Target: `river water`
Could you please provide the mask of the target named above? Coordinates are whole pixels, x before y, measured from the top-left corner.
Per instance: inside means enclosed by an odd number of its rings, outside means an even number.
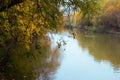
[[[75,39],[74,39],[72,35],[71,35],[67,32],[63,32],[65,33],[51,34],[50,36],[52,44],[51,43],[51,48],[54,49],[60,44],[59,52],[60,56],[59,56],[58,60],[60,64],[52,76],[54,77],[53,80],[120,80],[120,36],[116,35],[108,34],[101,34],[75,33],[76,34]]]
[[[84,33],[76,32],[74,33],[75,37],[68,32],[64,32],[62,33],[50,33],[46,34],[51,38],[46,41],[44,39],[40,42],[42,43],[40,48],[34,45],[32,47],[32,51],[31,49],[30,53],[25,53],[24,55],[24,50],[25,49],[21,48],[17,51],[22,52],[18,55],[16,50],[15,49],[12,56],[8,58],[5,59],[9,61],[5,64],[1,64],[0,67],[0,80],[120,80],[120,37],[119,35],[111,34],[100,34]],[[4,49],[0,49],[0,53],[4,53]],[[1,57],[0,55],[0,60],[2,60]],[[28,54],[27,56],[25,55]]]

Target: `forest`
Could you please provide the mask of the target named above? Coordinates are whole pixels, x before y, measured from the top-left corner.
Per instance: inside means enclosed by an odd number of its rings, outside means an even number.
[[[90,14],[84,15],[83,14],[81,11],[72,12],[71,15],[71,24],[74,26],[78,27],[82,30],[87,31],[97,32],[104,33],[114,33],[119,34],[120,32],[120,1],[118,0],[101,0],[101,2],[99,4],[99,10],[96,15],[96,12],[94,15],[93,13],[89,15]]]

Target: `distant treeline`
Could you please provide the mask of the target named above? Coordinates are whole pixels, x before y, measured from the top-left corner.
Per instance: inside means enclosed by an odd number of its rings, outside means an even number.
[[[83,30],[87,31],[102,32],[115,33],[119,33],[120,31],[120,1],[118,0],[102,0],[100,3],[100,7],[98,12],[96,14],[92,15],[84,15],[80,12],[82,11],[77,11],[71,14],[71,24],[78,27]]]

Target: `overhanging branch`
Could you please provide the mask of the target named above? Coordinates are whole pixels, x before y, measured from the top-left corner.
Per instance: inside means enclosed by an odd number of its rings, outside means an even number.
[[[25,1],[26,0],[0,0],[0,12],[3,11],[8,8],[12,6],[16,5]]]

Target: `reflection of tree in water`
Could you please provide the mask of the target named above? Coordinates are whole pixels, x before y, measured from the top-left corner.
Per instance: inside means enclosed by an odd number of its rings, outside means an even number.
[[[44,65],[41,70],[40,72],[40,76],[36,79],[39,80],[53,80],[54,76],[53,75],[57,69],[59,65],[58,59],[59,57],[58,51],[57,50],[59,49],[55,49],[53,52],[53,53],[50,54],[48,58],[47,60],[46,58],[47,62],[46,63],[48,64],[42,64]]]
[[[53,77],[51,77],[54,73],[59,65],[58,61],[59,55],[57,52],[57,48],[54,52],[51,51],[49,46],[46,43],[41,45],[42,47],[39,49],[34,49],[30,52],[34,54],[35,55],[28,56],[30,57],[23,55],[25,54],[15,54],[11,56],[7,64],[1,67],[0,68],[0,80],[4,79],[5,80],[13,80],[11,79],[20,80],[36,80],[34,79],[41,80],[52,80]],[[28,54],[30,53],[25,53]]]
[[[120,37],[115,35],[109,34],[87,34],[77,33],[80,35],[77,35],[77,39],[78,39],[80,45],[83,49],[87,48],[89,51],[90,55],[95,56],[93,57],[97,60],[95,61],[108,61],[113,65],[115,69],[118,69],[120,66],[120,45],[119,40],[120,42]]]

